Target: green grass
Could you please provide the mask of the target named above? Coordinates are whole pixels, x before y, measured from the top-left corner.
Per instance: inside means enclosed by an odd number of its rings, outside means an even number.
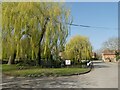
[[[2,65],[2,68],[3,74],[15,76],[21,76],[30,77],[34,77],[49,76],[60,76],[72,74],[81,73],[85,72],[89,70],[89,68],[47,68],[33,67],[24,67],[26,66],[22,67],[14,65],[4,65],[6,64]]]

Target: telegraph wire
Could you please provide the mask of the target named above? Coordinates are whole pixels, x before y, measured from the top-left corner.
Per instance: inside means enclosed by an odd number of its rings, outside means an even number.
[[[104,27],[93,26],[85,25],[80,25],[72,23],[65,23],[71,26],[77,26],[81,27],[90,28],[103,29],[111,29],[118,30],[118,28],[114,28]]]
[[[117,30],[120,29],[120,28],[115,28],[107,27],[95,26],[85,25],[72,23],[68,23],[57,21],[55,20],[56,23],[62,23],[72,26],[80,27],[89,28],[102,29]]]

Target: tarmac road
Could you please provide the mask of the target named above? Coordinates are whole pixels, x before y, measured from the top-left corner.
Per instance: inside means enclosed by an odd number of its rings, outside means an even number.
[[[94,61],[94,69],[90,72],[86,74],[80,75],[70,76],[54,77],[35,78],[28,78],[20,77],[22,78],[18,77],[16,78],[14,77],[9,77],[3,76],[3,81],[1,85],[4,88],[118,88],[118,63],[110,63],[112,62],[105,63],[101,61]]]

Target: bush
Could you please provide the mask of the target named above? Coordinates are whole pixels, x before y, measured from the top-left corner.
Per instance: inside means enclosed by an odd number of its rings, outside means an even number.
[[[9,61],[2,60],[2,64],[7,64],[8,62]]]
[[[27,60],[25,59],[23,60],[23,59],[15,62],[15,64],[17,64],[19,66],[35,66],[36,64],[36,60]]]
[[[120,56],[117,56],[116,59],[117,61],[120,60]]]

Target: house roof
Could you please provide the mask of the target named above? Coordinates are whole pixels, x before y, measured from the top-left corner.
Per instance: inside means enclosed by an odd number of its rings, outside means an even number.
[[[103,53],[104,54],[115,54],[115,50],[110,50],[106,49],[108,50],[104,50]]]

